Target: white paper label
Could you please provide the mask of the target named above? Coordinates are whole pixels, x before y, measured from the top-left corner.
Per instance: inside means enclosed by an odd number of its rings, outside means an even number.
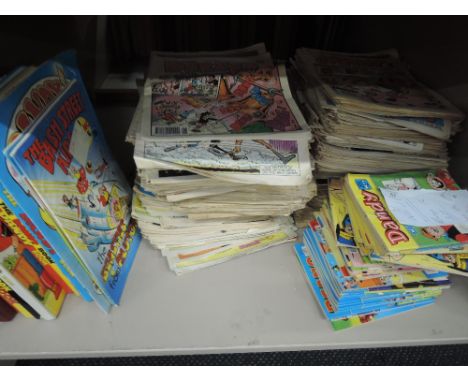
[[[380,188],[390,211],[401,224],[410,225],[421,227],[432,226],[455,225],[466,228],[468,224],[468,190],[442,190],[442,191],[422,189],[416,190],[395,190]]]

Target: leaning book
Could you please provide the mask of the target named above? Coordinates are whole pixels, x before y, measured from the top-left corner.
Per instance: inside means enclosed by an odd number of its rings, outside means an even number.
[[[56,263],[61,265],[74,281],[74,285],[86,299],[93,299],[106,312],[119,302],[140,241],[140,234],[130,215],[131,190],[110,151],[79,73],[73,53],[67,52],[45,63],[18,84],[13,84],[2,94],[0,119],[1,135],[0,145],[3,151],[0,168],[6,203],[36,237],[50,256],[58,256]]]

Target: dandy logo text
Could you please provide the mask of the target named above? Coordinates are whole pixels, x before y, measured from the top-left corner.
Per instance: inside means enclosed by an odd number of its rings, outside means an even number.
[[[377,195],[369,191],[361,190],[363,197],[363,201],[365,205],[373,209],[376,216],[380,221],[382,226],[385,230],[385,235],[388,241],[393,245],[395,245],[401,242],[405,242],[409,241],[408,236],[403,232],[401,230],[399,226],[392,218],[388,213]]]

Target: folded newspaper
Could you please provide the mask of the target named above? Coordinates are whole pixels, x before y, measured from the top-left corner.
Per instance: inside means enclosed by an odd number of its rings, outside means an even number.
[[[126,138],[135,145],[134,157],[138,170],[135,188],[132,214],[138,221],[143,234],[167,258],[170,268],[178,274],[215,264],[296,238],[296,231],[291,214],[303,208],[316,195],[316,186],[312,178],[313,164],[308,150],[312,138],[311,131],[294,100],[290,90],[284,66],[275,67],[263,44],[235,51],[186,53],[154,52],[141,98]]]

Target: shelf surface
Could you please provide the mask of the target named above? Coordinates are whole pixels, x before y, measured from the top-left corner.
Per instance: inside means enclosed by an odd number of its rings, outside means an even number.
[[[363,347],[376,347],[468,343],[468,278],[452,277],[454,285],[440,297],[434,305],[355,328],[334,332],[320,310],[306,282],[292,248],[292,244],[285,244],[263,252],[246,256],[209,268],[178,277],[169,271],[165,259],[144,240],[137,256],[122,298],[122,304],[106,316],[92,303],[87,303],[74,296],[67,298],[60,316],[55,321],[39,321],[16,317],[14,321],[0,324],[0,358],[7,359],[154,355],[299,350]]]

